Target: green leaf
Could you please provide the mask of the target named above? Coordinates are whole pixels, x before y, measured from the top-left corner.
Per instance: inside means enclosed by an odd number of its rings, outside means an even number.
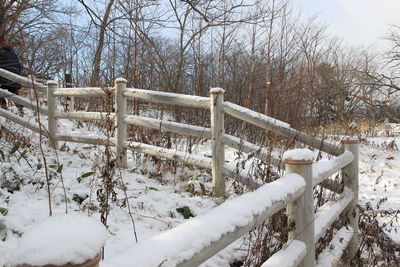
[[[187,186],[187,190],[186,191],[193,194],[195,193],[195,187],[193,183],[189,183]]]
[[[25,158],[26,155],[28,151],[26,148],[21,154],[21,157]]]
[[[154,187],[148,187],[148,191],[149,190],[159,191],[160,190]]]
[[[181,214],[184,218],[185,219],[189,219],[190,217],[194,217],[194,215],[191,211],[189,207],[185,206],[184,207],[176,208],[176,211]]]
[[[72,200],[76,202],[76,203],[80,205],[88,196],[84,197],[82,197],[76,194],[74,194]]]
[[[17,141],[14,145],[10,152],[10,154],[14,154],[20,147],[22,143],[20,142],[22,141]]]
[[[59,165],[56,171],[57,173],[61,173],[63,168],[63,164],[62,164],[60,165]]]
[[[8,213],[8,209],[0,207],[0,213],[4,216],[6,216]]]
[[[61,173],[63,168],[63,164],[59,165],[55,164],[51,165],[49,165],[49,168],[56,169],[57,174],[58,173]]]
[[[86,178],[94,174],[94,172],[88,172],[86,173],[81,175],[81,178]]]
[[[189,170],[194,171],[195,170],[194,166],[189,164],[188,164],[183,165],[189,169]]]
[[[39,170],[44,166],[40,163],[38,164],[37,165],[37,170]]]

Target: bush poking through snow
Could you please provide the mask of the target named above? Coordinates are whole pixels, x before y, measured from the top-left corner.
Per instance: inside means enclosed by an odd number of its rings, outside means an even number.
[[[184,218],[185,219],[189,219],[191,217],[195,217],[195,216],[191,211],[189,207],[185,206],[184,207],[176,208],[176,211],[181,214]]]

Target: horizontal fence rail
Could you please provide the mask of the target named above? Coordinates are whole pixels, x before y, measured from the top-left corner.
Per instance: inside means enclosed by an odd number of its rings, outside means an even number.
[[[56,119],[60,119],[81,120],[101,120],[99,121],[114,120],[115,118],[115,114],[113,113],[99,112],[57,112],[52,115]]]
[[[48,133],[47,129],[40,130],[40,127],[35,124],[34,124],[27,120],[16,115],[9,111],[0,108],[0,116],[1,116],[14,122],[33,131],[40,134],[40,133],[47,137],[48,137]]]
[[[0,97],[8,99],[16,103],[21,105],[34,111],[38,111],[39,113],[43,115],[47,115],[48,114],[48,110],[46,108],[40,107],[37,106],[36,102],[32,101],[22,97],[9,92],[10,91],[5,90],[0,88]]]
[[[307,250],[305,243],[297,240],[291,240],[284,244],[282,249],[270,257],[265,263],[260,266],[262,267],[287,267],[298,266],[303,260],[306,254]],[[290,255],[290,257],[287,256]]]
[[[159,147],[137,142],[129,141],[125,141],[125,145],[127,148],[140,153],[144,153],[153,156],[161,157],[166,159],[175,160],[184,163],[196,166],[202,168],[211,169],[212,159],[197,155],[179,151]]]
[[[284,162],[280,159],[272,155],[272,152],[265,148],[249,142],[228,134],[224,134],[221,138],[222,143],[245,153],[254,153],[254,156],[259,159],[263,161],[267,162],[275,166],[283,169],[284,167]]]
[[[116,89],[110,88],[89,87],[87,88],[59,88],[55,90],[54,89],[53,95],[57,97],[97,97],[104,96],[108,94],[114,94],[115,90]]]
[[[341,214],[354,198],[354,193],[350,189],[346,188],[336,201],[330,201],[324,204],[323,206],[319,207],[316,213],[315,226],[315,243],[319,240],[331,226],[334,221],[338,219]]]
[[[289,124],[283,122],[251,110],[229,102],[225,102],[223,105],[223,109],[225,113],[239,119],[268,130],[272,131],[300,142],[328,153],[334,155],[338,155],[342,153],[342,149],[340,144],[332,144],[326,141],[291,128]]]
[[[224,101],[224,90],[220,88],[211,88],[210,97],[202,97],[130,88],[126,88],[127,80],[120,78],[115,81],[114,87],[106,88],[57,88],[57,83],[51,80],[47,84],[47,108],[39,107],[33,102],[0,89],[0,97],[4,97],[26,107],[48,116],[47,128],[38,126],[4,109],[0,109],[0,115],[35,132],[48,136],[50,146],[58,149],[58,142],[63,141],[115,147],[118,167],[127,168],[127,151],[130,150],[211,170],[214,195],[221,197],[225,197],[225,176],[229,176],[254,191],[226,201],[206,214],[190,220],[174,228],[128,248],[125,252],[105,260],[113,266],[130,266],[133,261],[139,266],[156,266],[164,262],[169,266],[197,266],[208,259],[283,208],[287,207],[288,224],[296,226],[289,232],[287,244],[262,265],[263,267],[274,266],[330,266],[338,262],[346,250],[345,259],[348,260],[355,255],[359,244],[358,235],[358,157],[359,141],[355,139],[345,139],[339,144],[331,143],[291,128],[289,124],[234,104]],[[314,162],[312,153],[304,158],[296,158],[299,151],[291,151],[282,158],[276,156],[266,148],[225,133],[224,122],[224,114],[229,115],[266,130],[271,131],[334,155],[333,159]],[[126,128],[130,125],[212,140],[211,141],[212,158],[128,140]],[[210,110],[211,128],[158,119],[127,114],[127,102],[129,98],[156,103],[192,107]],[[225,145],[246,153],[251,153],[254,157],[285,170],[285,174],[278,180],[263,185],[261,180],[244,170],[240,170],[225,162]],[[112,121],[116,127],[115,136],[108,138],[70,135],[58,132],[58,119]],[[57,97],[103,97],[107,95],[115,97],[115,112],[59,112],[57,102]],[[315,247],[319,240],[333,224],[342,226],[335,234],[330,244],[342,243],[334,249],[326,248],[315,261]],[[335,199],[315,209],[313,191],[314,186],[322,186],[338,194]],[[26,78],[0,70],[0,76],[25,84],[31,83],[35,86],[41,86]],[[342,182],[329,178],[337,173],[341,174]],[[142,257],[147,250],[152,251],[154,257]]]
[[[209,128],[180,123],[150,118],[132,115],[129,115],[124,117],[124,122],[128,124],[152,129],[156,129],[174,133],[179,134],[197,137],[208,139],[211,139],[211,128]]]
[[[210,109],[210,99],[206,97],[179,94],[175,93],[171,93],[156,91],[129,88],[124,91],[124,96],[137,99],[155,103],[165,104],[172,105],[176,105],[206,109]]]
[[[124,252],[105,261],[110,266],[129,266],[129,263],[135,262],[136,266],[158,266],[163,262],[169,266],[197,266],[267,219],[267,218],[286,206],[289,202],[298,198],[304,191],[305,183],[303,178],[295,174],[288,174],[280,179],[265,185],[256,191],[248,193],[227,201],[204,215],[196,217],[170,230],[166,231],[143,242],[126,249]],[[145,251],[152,251],[153,257],[140,257]]]
[[[2,68],[0,68],[0,76],[4,78],[22,85],[29,88],[33,87],[46,90],[47,88],[47,86],[37,82],[33,81],[33,80],[26,77],[21,76],[14,73],[6,70]]]

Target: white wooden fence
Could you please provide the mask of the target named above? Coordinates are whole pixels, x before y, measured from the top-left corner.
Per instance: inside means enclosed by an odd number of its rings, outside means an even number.
[[[396,136],[400,135],[400,124],[398,123],[390,123],[385,121],[384,124],[385,135],[388,136]]]
[[[286,206],[290,223],[295,229],[289,233],[289,240],[284,249],[272,256],[263,266],[311,266],[323,262],[323,266],[332,265],[339,260],[347,247],[347,260],[356,254],[359,242],[357,237],[358,229],[358,157],[359,141],[355,139],[345,139],[339,144],[333,144],[296,130],[285,123],[229,102],[223,101],[224,90],[219,88],[211,89],[210,98],[130,88],[126,88],[126,79],[119,78],[115,82],[115,87],[106,89],[115,93],[115,113],[87,112],[61,112],[57,110],[57,98],[70,96],[83,97],[106,95],[105,88],[57,88],[57,83],[51,80],[47,84],[48,108],[37,107],[35,103],[0,89],[0,95],[26,107],[48,116],[48,129],[41,128],[6,110],[0,109],[0,115],[25,127],[49,137],[49,145],[58,149],[58,142],[63,141],[115,146],[118,167],[124,168],[128,165],[126,151],[130,150],[177,161],[212,170],[214,195],[225,196],[225,174],[256,190],[227,201],[205,215],[197,217],[177,227],[130,248],[123,253],[107,260],[111,266],[130,266],[133,261],[140,266],[155,266],[166,261],[168,266],[196,266],[205,261]],[[280,159],[272,157],[267,149],[224,133],[224,114],[226,114],[337,156],[330,161],[316,162],[287,158],[283,163]],[[133,125],[212,140],[212,159],[133,141],[127,141],[127,125]],[[144,101],[197,108],[210,110],[211,128],[204,127],[126,114],[126,105],[128,97]],[[255,153],[255,157],[280,167],[285,166],[285,175],[272,183],[261,185],[256,180],[240,175],[233,175],[234,171],[225,164],[224,145],[233,147],[246,153]],[[116,130],[115,136],[109,139],[84,137],[58,133],[57,119],[115,120]],[[321,255],[335,255],[328,257],[330,261],[319,259],[315,260],[315,245],[324,234],[340,218],[342,227],[338,230],[331,242],[341,242],[335,246],[328,246]],[[338,194],[336,201],[331,201],[314,211],[313,187],[319,185],[325,187]],[[27,79],[0,69],[0,75],[28,86],[42,86],[33,83]],[[340,170],[345,183],[341,184],[328,178]],[[162,239],[165,235],[180,236],[189,236],[178,243],[172,239]],[[146,248],[151,249],[153,258],[141,258],[141,251]],[[214,215],[220,212],[228,213],[227,220]],[[249,203],[254,203],[254,207],[248,210]]]

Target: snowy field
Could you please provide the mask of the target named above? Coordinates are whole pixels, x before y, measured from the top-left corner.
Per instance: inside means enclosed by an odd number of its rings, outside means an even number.
[[[126,196],[123,190],[116,189],[116,201],[112,203],[107,222],[109,226],[107,242],[105,248],[105,258],[108,258],[124,250],[135,243],[134,226],[139,242],[182,223],[187,218],[204,214],[221,203],[221,200],[212,197],[210,173],[191,168],[177,168],[175,173],[172,168],[161,167],[129,153],[129,169],[115,172],[117,182],[126,184]],[[38,147],[39,140],[37,135],[21,129],[0,117],[0,124],[26,136],[33,147],[25,154],[25,158],[21,157],[24,147],[12,152],[14,145],[1,139],[0,146],[4,156],[0,155],[0,167],[1,171],[0,184],[0,266],[7,266],[20,237],[34,224],[47,218],[49,213],[48,201],[42,156]],[[87,214],[100,221],[99,204],[96,195],[100,181],[96,179],[97,174],[92,172],[99,169],[93,166],[101,166],[103,147],[69,143],[56,153],[44,147],[51,178],[51,198],[53,215],[80,213]],[[388,149],[381,144],[394,139],[381,137],[366,145],[361,145],[360,154],[360,204],[376,210],[385,211],[378,217],[379,223],[388,225],[385,230],[395,241],[400,242],[400,223],[394,219],[393,212],[400,210],[400,152],[396,149]],[[246,252],[241,246],[243,242],[239,240],[206,262],[201,266],[228,266],[233,260],[242,258]],[[82,133],[83,129],[78,129],[72,123],[62,122],[60,127],[69,133],[78,132]],[[208,145],[196,146],[196,153],[209,154]],[[230,149],[227,153],[227,160],[234,162],[235,152]],[[234,196],[232,183],[227,183],[227,192]],[[150,250],[147,257],[151,257]]]

